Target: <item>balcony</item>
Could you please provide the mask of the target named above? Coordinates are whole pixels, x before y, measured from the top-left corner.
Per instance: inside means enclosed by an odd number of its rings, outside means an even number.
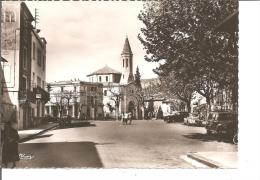
[[[18,94],[20,102],[21,101],[23,101],[34,102],[36,97],[34,92],[31,91],[27,89],[21,89]]]

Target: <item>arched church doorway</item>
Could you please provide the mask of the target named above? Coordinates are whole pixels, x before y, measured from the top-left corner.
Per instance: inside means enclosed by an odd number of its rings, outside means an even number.
[[[130,101],[128,105],[128,112],[131,112],[132,114],[132,116],[135,120],[136,118],[136,112],[135,103],[132,101]]]

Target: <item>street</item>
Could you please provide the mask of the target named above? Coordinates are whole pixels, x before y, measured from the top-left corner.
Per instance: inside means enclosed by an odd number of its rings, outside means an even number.
[[[218,141],[214,138],[207,137],[205,128],[201,127],[186,126],[180,123],[165,123],[161,120],[136,120],[130,125],[122,125],[122,121],[91,121],[91,125],[82,123],[73,124],[72,128],[60,128],[49,131],[31,140],[19,145],[20,154],[25,155],[16,166],[21,169],[25,167],[32,168],[60,168],[64,167],[75,168],[83,167],[90,168],[193,168],[195,167],[181,158],[190,152],[210,152],[214,151],[225,152],[237,152],[237,146],[227,142]]]

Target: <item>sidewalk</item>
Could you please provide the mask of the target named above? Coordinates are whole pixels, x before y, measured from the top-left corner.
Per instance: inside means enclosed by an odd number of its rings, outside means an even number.
[[[229,168],[233,169],[234,168],[238,168],[238,153],[236,152],[192,152],[187,154],[187,157],[198,162],[207,166],[207,167],[214,168]]]
[[[46,132],[47,131],[54,129],[57,127],[58,127],[58,123],[47,123],[49,124],[44,124],[39,126],[35,128],[23,130],[19,130],[18,133],[20,137],[19,142],[20,143],[27,141],[35,137],[36,136],[37,136]]]

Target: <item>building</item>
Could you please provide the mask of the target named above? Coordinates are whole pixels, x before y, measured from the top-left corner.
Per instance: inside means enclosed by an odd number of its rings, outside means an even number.
[[[120,84],[126,84],[133,81],[134,80],[133,71],[133,55],[130,44],[127,36],[125,40],[125,41],[121,55],[121,67],[122,77],[120,82],[122,83]]]
[[[103,83],[103,99],[104,111],[104,115],[106,119],[112,118],[116,118],[118,112],[117,112],[119,108],[116,107],[117,101],[118,101],[117,97],[119,96],[120,92],[120,82],[122,74],[118,71],[115,70],[111,68],[106,65],[106,66],[88,75],[87,76],[89,82]]]
[[[35,115],[34,111],[37,101],[45,102],[48,98],[48,93],[44,90],[41,82],[42,91],[38,91],[32,82],[33,78],[32,71],[40,75],[39,69],[33,64],[33,47],[32,45],[35,38],[39,38],[39,36],[32,25],[34,18],[25,3],[15,2],[2,2],[1,27],[1,56],[8,61],[2,66],[5,78],[5,86],[3,91],[8,92],[10,99],[15,111],[19,129],[23,129],[31,127],[37,124],[34,117]],[[43,56],[45,56],[46,48],[46,41],[41,38],[41,44],[44,44],[44,47],[41,47],[42,53],[36,61],[43,61]],[[41,81],[45,81],[45,74],[43,73]],[[38,94],[38,100],[36,98],[36,94]],[[46,64],[45,58],[43,63]],[[40,118],[43,114],[41,112]]]
[[[31,91],[35,92],[36,98],[35,96],[36,100],[32,105],[32,114],[33,122],[37,124],[38,124],[37,120],[39,120],[39,117],[44,117],[44,110],[45,104],[49,99],[49,94],[46,90],[46,46],[47,42],[45,38],[41,38],[38,33],[34,28],[31,32],[32,36],[32,41],[31,48],[32,46],[31,57],[31,84]]]
[[[49,83],[50,89],[50,100],[45,106],[45,114],[48,116],[56,117],[71,116],[72,118],[83,119],[103,119],[103,84],[99,83],[86,82],[78,80],[73,80],[69,81],[62,81],[51,83]]]
[[[87,81],[90,82],[103,83],[103,102],[104,112],[105,118],[110,119],[118,119],[122,113],[129,112],[133,113],[134,117],[138,118],[143,111],[140,110],[141,107],[140,103],[140,99],[136,96],[140,91],[133,82],[134,82],[133,67],[133,55],[128,38],[126,37],[121,55],[121,58],[119,63],[120,67],[120,71],[115,70],[111,68],[106,65],[106,66],[92,73],[87,75]]]
[[[0,108],[0,121],[2,129],[4,127],[3,123],[8,121],[10,119],[10,115],[14,112],[15,112],[15,107],[12,103],[8,92],[5,90],[6,84],[6,82],[4,74],[3,68],[8,61],[5,59],[1,57],[0,74]]]

